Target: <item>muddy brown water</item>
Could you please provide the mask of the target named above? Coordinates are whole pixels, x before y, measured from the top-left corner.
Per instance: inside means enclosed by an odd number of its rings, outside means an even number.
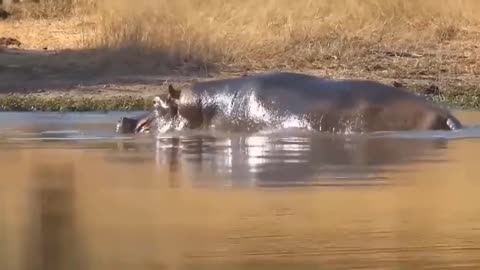
[[[291,131],[258,134],[176,133],[155,138],[149,135],[125,136],[114,133],[114,122],[126,113],[0,113],[0,269],[327,269],[480,269],[480,200],[476,199],[480,191],[480,112],[455,112],[467,126],[464,130],[452,132],[401,132],[348,135],[332,135]]]

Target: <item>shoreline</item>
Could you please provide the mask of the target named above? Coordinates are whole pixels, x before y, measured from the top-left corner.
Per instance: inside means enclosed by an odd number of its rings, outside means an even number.
[[[451,68],[442,69],[441,75],[433,65],[429,69],[417,68],[413,60],[402,56],[376,57],[365,63],[366,67],[374,66],[372,69],[356,66],[354,62],[344,62],[333,59],[324,61],[324,65],[312,67],[273,67],[257,68],[245,66],[224,66],[218,65],[210,69],[204,69],[187,65],[167,66],[156,63],[155,58],[140,54],[130,54],[130,51],[101,49],[83,50],[59,49],[61,50],[17,48],[0,48],[0,111],[124,111],[149,109],[152,97],[167,90],[168,83],[181,88],[193,82],[241,76],[267,72],[280,71],[298,72],[333,79],[357,79],[370,80],[403,88],[420,95],[425,94],[428,99],[446,106],[464,109],[480,109],[480,75],[475,72],[467,73],[458,72]],[[427,57],[421,61],[431,61]],[[406,61],[398,65],[398,61]]]
[[[145,91],[128,94],[120,94],[120,90],[105,94],[80,93],[75,91],[66,94],[61,92],[57,92],[45,90],[40,93],[30,93],[24,94],[18,93],[0,94],[0,112],[31,112],[38,111],[61,112],[82,112],[105,111],[129,111],[150,110],[152,98],[157,94],[167,90],[165,86],[158,87],[144,86],[142,87],[137,85],[136,88],[143,88]],[[433,102],[451,109],[462,110],[476,110],[480,109],[480,89],[466,89],[458,88],[453,91],[449,91],[438,93],[425,93],[425,87],[408,88],[407,90],[423,97]],[[163,90],[158,91],[159,87]]]
[[[141,111],[150,109],[151,99],[147,97],[137,96],[115,96],[98,98],[86,97],[56,96],[44,96],[18,95],[10,95],[8,96],[0,97],[0,112],[33,112],[37,111],[54,112],[84,112],[107,111]]]

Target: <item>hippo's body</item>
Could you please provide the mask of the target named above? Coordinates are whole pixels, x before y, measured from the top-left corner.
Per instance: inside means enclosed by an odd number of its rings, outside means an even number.
[[[309,75],[285,72],[263,74],[195,83],[190,87],[189,91],[180,91],[170,87],[169,97],[164,100],[162,117],[181,118],[186,128],[217,127],[222,129],[252,131],[270,127],[298,126],[321,131],[343,132],[348,130],[362,132],[413,130],[452,130],[462,128],[461,124],[449,111],[405,90],[372,81],[354,80],[332,80]]]

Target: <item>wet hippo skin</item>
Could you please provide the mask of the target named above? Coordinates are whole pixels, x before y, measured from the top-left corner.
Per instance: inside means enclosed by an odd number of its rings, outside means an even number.
[[[414,130],[452,130],[462,128],[462,124],[446,109],[406,90],[376,82],[363,80],[333,80],[304,74],[285,72],[276,72],[241,77],[195,83],[188,89],[183,90],[177,89],[170,85],[168,95],[155,97],[159,104],[156,108],[162,120],[169,119],[181,119],[184,128],[216,128],[239,131],[255,131],[270,127],[280,128],[293,125],[319,131],[336,132],[354,131],[360,132]],[[150,120],[149,125],[156,122]]]
[[[132,133],[145,133],[149,131],[150,127],[151,124],[148,122],[153,120],[153,112],[146,112],[134,117],[123,117],[117,122],[116,131],[118,133],[125,133],[123,134]]]

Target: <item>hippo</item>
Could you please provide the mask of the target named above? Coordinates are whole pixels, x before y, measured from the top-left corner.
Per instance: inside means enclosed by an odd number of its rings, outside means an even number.
[[[135,131],[150,130],[152,125],[159,125],[180,129],[218,128],[233,131],[257,131],[267,128],[281,128],[296,127],[328,132],[366,132],[420,130],[457,130],[463,127],[461,123],[450,111],[407,90],[368,80],[334,80],[311,75],[289,72],[274,72],[194,83],[186,92],[169,85],[167,93],[155,97],[153,109],[137,121],[135,128],[129,127],[122,130]]]
[[[143,113],[134,117],[122,117],[117,121],[116,128],[116,133],[149,133],[153,125],[155,120],[159,117],[158,110],[163,109],[159,106],[164,103],[162,103],[161,97],[158,96],[153,98],[153,109],[149,111]],[[172,109],[170,107],[169,111]],[[169,87],[172,89],[172,86]]]

